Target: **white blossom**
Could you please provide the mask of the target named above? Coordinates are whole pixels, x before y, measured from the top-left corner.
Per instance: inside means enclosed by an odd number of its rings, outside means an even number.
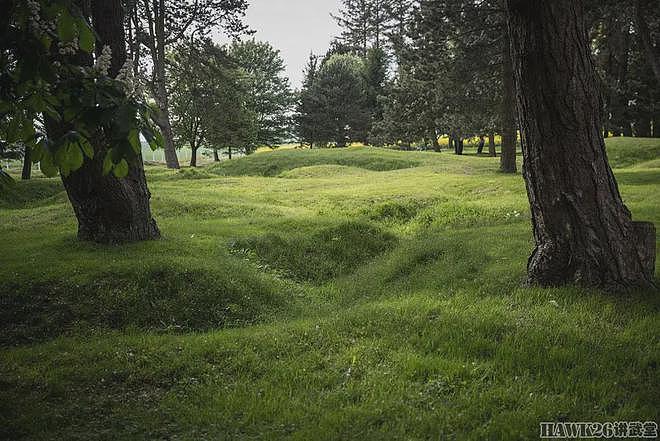
[[[111,66],[112,54],[111,48],[107,45],[104,45],[100,56],[96,59],[95,68],[100,75],[104,76],[108,76],[108,73]]]

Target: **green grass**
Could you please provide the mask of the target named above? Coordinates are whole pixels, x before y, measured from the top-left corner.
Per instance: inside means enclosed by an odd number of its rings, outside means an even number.
[[[0,439],[69,440],[225,440],[536,439],[539,421],[577,421],[660,420],[660,298],[657,292],[638,292],[617,296],[575,288],[543,289],[522,287],[531,241],[528,206],[521,177],[499,174],[497,158],[353,148],[316,151],[287,150],[260,154],[199,170],[168,171],[159,167],[148,168],[153,210],[165,237],[157,242],[108,247],[76,242],[74,216],[58,180],[40,179],[18,184],[0,194]],[[607,143],[624,198],[637,219],[660,223],[660,140],[616,139]]]

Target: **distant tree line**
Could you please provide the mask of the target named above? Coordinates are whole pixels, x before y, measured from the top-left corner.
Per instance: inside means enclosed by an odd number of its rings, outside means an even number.
[[[504,0],[465,1],[447,0],[344,0],[340,13],[335,18],[343,30],[324,57],[311,56],[300,96],[297,115],[297,129],[301,141],[313,145],[345,145],[349,142],[366,142],[376,145],[394,145],[411,146],[414,142],[438,151],[438,137],[448,135],[450,147],[458,154],[462,153],[465,139],[477,137],[481,139],[480,152],[488,138],[488,154],[495,155],[495,134],[502,136],[501,169],[507,172],[516,172],[516,143],[519,124],[516,120],[514,75]],[[623,0],[591,1],[586,6],[593,53],[603,92],[604,135],[624,136],[660,137],[660,88],[657,76],[660,27],[657,14],[652,14],[652,1],[636,0],[632,9]]]
[[[199,149],[204,148],[213,151],[214,160],[220,160],[220,152],[226,152],[229,158],[236,153],[250,154],[260,146],[276,146],[291,137],[291,108],[295,99],[287,79],[284,75],[284,63],[279,53],[268,43],[251,40],[233,43],[225,47],[216,45],[207,39],[177,46],[171,57],[170,80],[172,118],[175,140],[178,146],[188,145],[192,151],[190,166],[196,167]]]

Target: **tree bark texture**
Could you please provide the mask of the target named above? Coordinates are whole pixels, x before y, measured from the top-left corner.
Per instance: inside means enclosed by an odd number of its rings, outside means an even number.
[[[607,159],[601,124],[601,103],[584,19],[582,0],[507,0],[508,20],[512,44],[519,116],[523,135],[524,173],[531,209],[536,247],[528,262],[528,282],[544,286],[555,286],[570,283],[619,291],[639,287],[652,287],[655,268],[655,226],[649,223],[633,223],[631,214],[622,201],[617,184]]]
[[[150,210],[150,195],[147,185],[141,155],[129,164],[129,175],[125,178],[116,178],[113,174],[103,176],[103,162],[108,146],[102,133],[98,133],[91,139],[95,152],[94,159],[85,161],[81,168],[62,179],[78,221],[78,236],[80,240],[102,243],[117,243],[155,239],[161,236]],[[123,12],[120,0],[93,0],[92,5],[94,28],[99,38],[97,45],[101,49],[105,44],[111,47],[113,56],[110,73],[113,77],[124,64],[126,57],[123,22]],[[61,126],[52,128],[52,121],[50,131],[62,130]]]

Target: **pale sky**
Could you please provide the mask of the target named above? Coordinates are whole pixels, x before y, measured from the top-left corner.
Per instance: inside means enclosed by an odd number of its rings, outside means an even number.
[[[257,33],[253,37],[261,41],[269,41],[275,48],[279,50],[287,66],[287,72],[293,88],[300,87],[303,76],[303,70],[307,62],[310,52],[322,55],[326,52],[333,38],[339,34],[339,28],[330,13],[336,14],[340,6],[340,0],[249,0],[246,23]]]

